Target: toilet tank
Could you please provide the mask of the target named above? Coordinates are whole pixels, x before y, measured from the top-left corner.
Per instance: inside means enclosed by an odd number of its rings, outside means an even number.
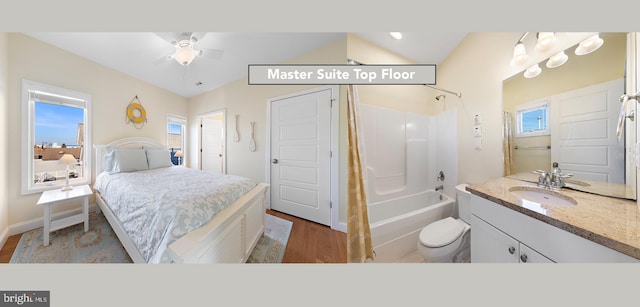
[[[468,224],[470,224],[471,217],[470,202],[470,195],[472,194],[465,189],[469,184],[460,184],[456,186],[456,199],[458,207],[459,217]]]

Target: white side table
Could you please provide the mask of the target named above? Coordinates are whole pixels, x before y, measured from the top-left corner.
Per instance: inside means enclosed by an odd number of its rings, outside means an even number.
[[[73,225],[85,222],[84,223],[84,231],[87,232],[89,228],[88,209],[88,197],[94,193],[88,185],[83,185],[79,186],[74,186],[72,190],[62,192],[60,188],[54,190],[50,190],[43,192],[36,205],[42,205],[44,210],[44,228],[43,245],[46,246],[49,244],[49,236],[50,232]],[[83,199],[82,213],[56,220],[51,220],[52,205],[57,204],[80,198]]]

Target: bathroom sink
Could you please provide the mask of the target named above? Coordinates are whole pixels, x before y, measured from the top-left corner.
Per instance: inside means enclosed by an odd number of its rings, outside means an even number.
[[[575,199],[552,190],[534,187],[522,186],[517,186],[509,189],[509,192],[522,202],[523,205],[536,205],[559,206],[574,206],[578,203]]]

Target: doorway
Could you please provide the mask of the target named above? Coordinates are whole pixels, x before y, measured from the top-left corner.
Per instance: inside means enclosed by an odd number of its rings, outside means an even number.
[[[333,204],[337,196],[337,116],[335,111],[339,108],[333,95],[337,95],[337,87],[326,87],[318,89],[296,93],[268,100],[269,127],[267,180],[270,184],[270,205],[271,209],[318,223],[334,227],[334,208]]]
[[[220,110],[206,114],[200,115],[200,169],[213,171],[219,173],[226,173],[226,110]]]

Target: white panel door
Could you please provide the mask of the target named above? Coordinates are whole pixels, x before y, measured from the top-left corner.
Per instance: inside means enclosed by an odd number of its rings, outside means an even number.
[[[285,98],[271,102],[271,167],[270,171],[271,197],[271,208],[288,214],[326,225],[330,225],[330,191],[331,141],[330,137],[331,109],[331,90],[324,90],[307,94]]]
[[[201,170],[211,170],[220,173],[224,173],[223,163],[224,141],[224,118],[221,112],[219,115],[202,118],[201,123]]]
[[[625,160],[624,141],[618,142],[616,138],[616,128],[620,105],[619,97],[624,93],[623,79],[619,79],[557,95],[551,97],[551,154],[552,162],[558,162],[563,172],[574,174],[576,178],[599,181],[618,183],[625,183],[625,172],[624,168]]]

